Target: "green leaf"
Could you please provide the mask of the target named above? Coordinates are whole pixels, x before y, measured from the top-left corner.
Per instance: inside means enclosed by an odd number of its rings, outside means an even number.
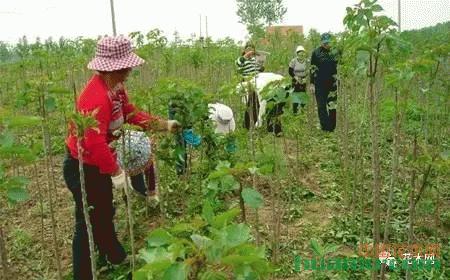
[[[169,268],[172,264],[173,263],[169,260],[159,260],[161,261],[156,261],[145,265],[141,268],[133,273],[133,279],[146,279],[144,280],[151,279],[160,279],[156,277],[156,276],[164,271]],[[148,275],[152,276],[154,277],[148,277],[150,276]]]
[[[152,231],[147,238],[147,243],[149,247],[157,247],[169,244],[173,242],[174,238],[170,233],[165,230],[161,229],[157,229],[153,231]]]
[[[212,172],[208,175],[208,179],[213,180],[211,179],[216,179],[220,178],[229,174],[229,170],[227,169],[219,169],[221,170],[217,170]]]
[[[184,243],[180,240],[181,241],[171,244],[168,248],[168,252],[172,253],[171,254],[171,257],[175,260],[179,258],[184,259],[186,256],[186,249]]]
[[[11,133],[7,131],[6,132],[2,132],[2,134],[0,137],[0,146],[3,148],[11,148],[14,144],[14,135]]]
[[[218,191],[219,189],[219,181],[214,179],[212,180],[210,179],[209,183],[208,181],[207,189],[214,191]]]
[[[14,128],[24,128],[36,126],[40,124],[42,120],[40,117],[32,116],[14,116],[14,118],[11,118],[8,122],[9,127]]]
[[[253,175],[257,173],[258,172],[258,168],[256,167],[252,167],[248,168],[248,171],[251,172],[249,173]]]
[[[46,111],[49,112],[54,112],[56,109],[56,101],[54,97],[47,97],[44,102],[44,106]]]
[[[195,245],[201,249],[205,249],[211,244],[212,240],[207,237],[196,234],[194,234],[190,236]]]
[[[162,280],[183,280],[187,279],[187,269],[186,264],[182,263],[174,263],[176,264],[172,264],[165,272],[162,278]]]
[[[202,217],[210,224],[212,223],[214,216],[213,207],[212,209],[211,202],[207,199],[205,199],[203,205],[202,213]]]
[[[324,255],[331,253],[337,252],[335,251],[337,250],[339,246],[332,244],[328,245],[327,244],[324,248]]]
[[[192,232],[194,229],[193,225],[189,223],[179,223],[170,228],[170,232],[174,234],[179,234],[185,232]]]
[[[324,251],[322,247],[318,242],[316,239],[311,239],[310,242],[310,246],[314,253],[318,256],[322,256],[324,255]]]
[[[204,272],[200,278],[200,280],[228,280],[228,275],[222,272],[212,271],[210,270],[206,270],[208,271]]]
[[[229,222],[233,221],[235,217],[236,217],[240,214],[240,210],[237,208],[233,208],[229,210],[228,211],[218,215],[213,219],[212,226],[218,229],[220,229],[227,225]]]
[[[273,173],[273,171],[274,165],[271,163],[270,163],[262,165],[259,169],[259,172],[264,175],[267,175]]]
[[[440,152],[440,157],[444,160],[448,160],[450,156],[450,150],[447,150],[443,151],[441,154]]]
[[[150,279],[148,277],[148,271],[147,271],[142,268],[138,270],[133,272],[132,279],[137,280],[146,280]]]
[[[162,247],[159,247],[155,248],[141,249],[139,252],[139,257],[147,263],[151,263],[162,260],[170,260],[172,256],[167,250],[167,249]]]
[[[29,183],[29,179],[26,178],[21,176],[14,176],[16,177],[11,177],[7,179],[6,183],[4,183],[4,187],[8,189],[11,188],[25,188]]]
[[[261,259],[257,256],[253,256],[253,255],[248,256],[234,255],[229,255],[223,258],[222,259],[222,263],[233,266],[239,266],[245,264],[250,264],[258,261]]]
[[[263,200],[263,196],[257,191],[252,188],[244,188],[242,192],[242,196],[245,203],[246,204],[250,207],[254,209],[258,209],[259,208],[263,205],[264,201]]]
[[[14,203],[24,202],[30,198],[29,194],[26,189],[18,187],[8,188],[7,194],[8,200],[9,200]]]
[[[231,175],[224,175],[226,176],[222,177],[220,181],[221,183],[222,190],[226,192],[226,191],[237,190],[239,187],[239,182]]]
[[[250,229],[247,225],[243,224],[234,224],[230,225],[225,228],[226,238],[226,245],[230,248],[241,245],[245,243],[250,240],[251,236],[250,233]]]
[[[235,247],[230,251],[234,254],[242,255],[245,256],[252,255],[260,257],[262,259],[266,258],[265,257],[265,247],[263,246],[257,247],[254,245],[250,243],[245,243]]]

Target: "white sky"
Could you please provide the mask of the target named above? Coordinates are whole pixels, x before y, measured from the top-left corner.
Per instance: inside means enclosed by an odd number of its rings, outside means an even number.
[[[112,33],[109,0],[0,0],[0,41],[17,42],[18,38],[25,35],[32,41],[38,36],[44,39],[52,36],[55,40],[61,36],[72,38],[79,36],[92,37],[99,35]],[[198,35],[200,27],[199,20],[200,14],[208,16],[208,32],[214,39],[228,37],[243,41],[246,35],[246,28],[238,22],[235,0],[114,0],[115,4],[117,28],[119,34],[127,34],[133,31],[141,31],[145,33],[152,29],[157,28],[163,30],[165,35],[171,38],[175,30],[179,32],[182,38],[187,38],[194,33]],[[357,4],[358,0],[283,0],[288,11],[282,24],[297,25],[303,25],[306,33],[310,28],[314,28],[321,32],[330,31],[334,32],[343,30],[342,20],[345,14],[345,7]],[[450,21],[450,0],[402,0],[402,29],[410,29],[433,25],[440,22]],[[397,0],[378,0],[385,9],[387,14],[397,20]]]

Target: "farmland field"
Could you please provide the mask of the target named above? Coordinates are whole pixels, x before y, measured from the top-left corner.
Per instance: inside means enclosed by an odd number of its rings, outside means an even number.
[[[450,279],[449,261],[450,229],[450,143],[449,22],[418,30],[398,32],[387,18],[368,18],[377,28],[360,21],[349,13],[346,32],[336,35],[332,45],[341,51],[338,67],[337,129],[332,133],[321,131],[318,120],[316,100],[311,92],[305,99],[306,105],[299,114],[292,114],[292,99],[275,98],[275,103],[286,103],[283,114],[277,117],[284,130],[279,138],[267,131],[265,126],[248,130],[243,127],[245,106],[242,101],[243,93],[235,89],[241,81],[234,62],[241,52],[241,44],[230,39],[213,41],[208,38],[168,41],[159,30],[130,34],[138,53],[147,63],[133,70],[127,82],[127,89],[134,105],[156,115],[166,117],[170,100],[181,100],[187,111],[179,121],[190,126],[203,139],[199,147],[187,146],[186,173],[177,175],[175,166],[181,152],[173,134],[149,133],[153,142],[160,200],[158,204],[132,193],[128,197],[118,190],[114,191],[116,211],[115,222],[119,238],[130,256],[135,250],[135,260],[119,265],[97,264],[99,279],[125,279],[130,272],[138,279],[372,279]],[[0,44],[0,279],[72,279],[72,246],[74,202],[62,176],[62,168],[68,124],[73,118],[75,100],[93,73],[85,67],[94,54],[97,40],[85,38],[36,41],[31,43],[25,37],[16,45]],[[375,272],[367,269],[320,269],[320,260],[358,258],[365,244],[397,244],[408,252],[416,245],[424,250],[415,251],[414,259],[425,254],[434,260],[434,267],[413,270],[402,267],[400,255],[397,267]],[[264,71],[288,76],[288,64],[297,45],[303,45],[309,55],[320,43],[320,34],[312,30],[307,36],[271,34],[256,42],[257,48],[269,52]],[[205,118],[208,103],[221,102],[232,108],[236,119],[236,131],[224,137],[216,136]],[[287,79],[269,86],[264,95],[272,98],[291,81]],[[318,269],[306,269],[300,260],[318,259]],[[236,148],[231,153],[226,147],[232,142]],[[369,256],[378,260],[378,254]]]

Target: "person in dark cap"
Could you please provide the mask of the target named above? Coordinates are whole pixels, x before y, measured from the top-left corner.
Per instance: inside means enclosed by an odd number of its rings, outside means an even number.
[[[318,114],[321,127],[322,130],[332,132],[336,126],[336,105],[337,97],[336,93],[337,87],[337,82],[336,78],[337,70],[337,57],[331,49],[331,33],[325,33],[321,35],[321,46],[314,50],[311,57],[310,91],[314,93],[316,98],[318,110]]]

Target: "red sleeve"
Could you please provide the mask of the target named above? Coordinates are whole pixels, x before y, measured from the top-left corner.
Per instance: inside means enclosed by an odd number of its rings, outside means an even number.
[[[125,91],[124,96],[124,100],[123,111],[125,119],[127,123],[139,126],[145,130],[148,130],[152,123],[153,122],[160,120],[160,118],[156,116],[154,116],[148,113],[141,111],[137,108],[133,104],[129,102],[129,99],[127,94]]]
[[[97,129],[86,129],[84,141],[83,141],[85,153],[89,153],[87,155],[100,170],[100,173],[107,174],[112,174],[119,168],[116,155],[110,148],[107,141],[107,133],[111,115],[111,106],[107,102],[101,102],[97,105],[85,106],[80,105],[79,110],[85,112],[91,112],[96,109],[99,109],[95,117],[98,122]]]

